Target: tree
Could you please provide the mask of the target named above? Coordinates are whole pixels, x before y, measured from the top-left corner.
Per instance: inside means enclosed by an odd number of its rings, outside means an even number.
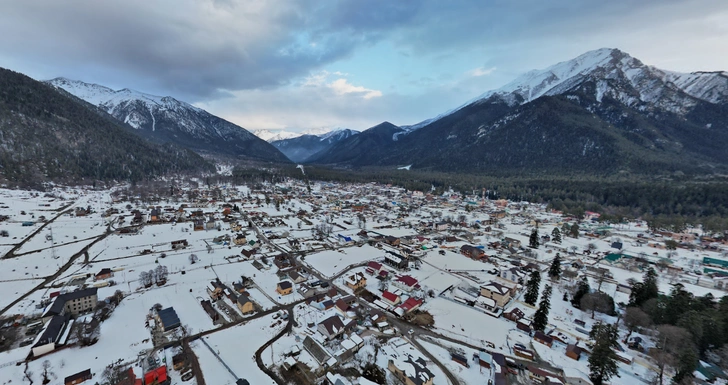
[[[162,265],[158,265],[155,269],[154,273],[155,281],[158,285],[164,284],[167,280],[168,274],[168,269],[166,266]]]
[[[43,384],[47,384],[51,381],[50,376],[53,373],[50,371],[51,367],[51,362],[48,360],[44,360],[42,364],[42,368],[43,370],[42,374],[43,378]]]
[[[561,232],[558,227],[554,227],[553,231],[552,232],[552,242],[560,244],[562,240],[561,237]]]
[[[667,250],[676,250],[678,245],[677,241],[676,241],[672,239],[669,239],[665,241],[665,246]]]
[[[623,322],[628,331],[628,335],[624,338],[628,340],[632,333],[650,325],[651,321],[650,316],[641,309],[637,307],[627,307],[624,315]]]
[[[529,240],[529,247],[535,249],[539,248],[539,237],[537,228],[534,228],[532,232],[531,233]]]
[[[535,305],[538,298],[539,289],[541,277],[540,276],[540,272],[537,270],[532,270],[529,280],[526,285],[526,292],[524,296],[524,301],[531,305]]]
[[[665,372],[666,368],[673,368],[676,373],[673,378],[673,382],[678,383],[682,380],[691,375],[697,363],[697,357],[693,344],[691,334],[683,328],[671,325],[660,325],[658,328],[658,335],[656,340],[657,346],[649,351],[649,355],[655,360],[658,383],[661,385],[664,383]]]
[[[594,319],[595,313],[596,311],[610,315],[614,315],[614,301],[612,297],[605,293],[602,292],[586,293],[581,299],[580,304],[580,309],[584,311],[591,311],[592,313],[591,318]]]
[[[533,322],[533,326],[535,330],[543,331],[548,324],[548,317],[550,309],[550,300],[552,289],[550,285],[546,285],[544,289],[542,294],[540,303],[538,308],[534,315]]]
[[[658,290],[657,273],[651,266],[643,275],[643,282],[638,282],[633,285],[630,296],[629,306],[641,306],[649,299],[658,297]]]
[[[590,253],[594,251],[597,247],[595,243],[591,242],[589,244],[588,242],[587,249],[588,249]]]
[[[150,286],[153,282],[153,278],[149,271],[141,271],[139,275],[139,281],[141,285],[146,287]]]
[[[559,253],[557,253],[553,260],[549,269],[548,272],[549,277],[553,280],[557,280],[560,278],[561,272],[561,257]]]
[[[590,286],[588,280],[586,276],[582,276],[577,285],[576,291],[572,297],[572,306],[579,308],[581,305],[581,300],[584,296],[590,292]]]
[[[189,256],[189,260],[190,264],[195,264],[199,259],[196,254],[190,254]]]
[[[577,223],[573,223],[575,224],[572,224],[569,230],[570,237],[577,238],[579,237],[579,227]]]
[[[590,333],[590,337],[594,342],[594,346],[588,360],[588,365],[590,372],[589,377],[594,385],[602,385],[615,375],[618,375],[617,357],[615,350],[618,346],[618,326],[600,322],[594,325]]]

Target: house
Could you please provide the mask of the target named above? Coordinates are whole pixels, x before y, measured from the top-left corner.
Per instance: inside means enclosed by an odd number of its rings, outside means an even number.
[[[505,269],[501,271],[499,276],[504,279],[516,283],[524,283],[525,273],[518,268],[513,267],[509,269]]]
[[[399,276],[394,279],[392,283],[394,286],[399,288],[404,291],[409,292],[420,288],[417,279],[409,275],[402,275],[404,276]]]
[[[434,224],[434,229],[437,231],[443,231],[448,229],[449,228],[449,224],[446,222],[442,221]]]
[[[225,287],[224,286],[221,281],[211,281],[207,288],[208,295],[210,296],[212,300],[216,301],[222,298]]]
[[[372,275],[378,275],[379,273],[382,269],[382,264],[377,262],[371,261],[367,264],[366,270],[367,274]]]
[[[399,238],[398,237],[390,236],[385,236],[383,241],[391,246],[395,247],[399,246],[401,242]]]
[[[498,307],[502,307],[510,301],[511,297],[511,293],[508,287],[492,280],[491,282],[485,285],[480,287],[480,296],[493,299]]]
[[[343,317],[348,318],[356,318],[356,314],[353,310],[355,309],[343,299],[338,299],[335,303],[335,307],[336,309]]]
[[[582,352],[582,349],[575,344],[568,344],[566,350],[566,356],[573,359],[578,361]]]
[[[288,276],[294,283],[298,284],[306,281],[308,279],[307,278],[299,273],[295,270],[292,270],[288,272]]]
[[[454,352],[450,352],[452,361],[453,361],[467,368],[470,368],[469,363],[467,357],[466,357],[461,354]]]
[[[511,321],[516,322],[522,319],[525,315],[525,314],[520,308],[516,307],[514,307],[514,308],[503,314],[503,316],[507,319]]]
[[[173,330],[181,326],[180,320],[176,312],[173,307],[169,307],[161,310],[157,312],[156,317],[158,322],[161,326],[163,331],[166,332]]]
[[[334,315],[320,322],[317,327],[317,330],[329,340],[330,340],[342,334],[344,331],[345,326],[340,317],[336,315]]]
[[[423,301],[417,299],[413,297],[410,297],[395,309],[395,313],[401,316],[405,314],[409,313],[417,309],[422,305]]]
[[[511,248],[518,249],[521,247],[521,242],[520,240],[508,237],[507,236],[504,240],[504,244],[505,244],[507,248]]]
[[[520,320],[516,322],[516,329],[524,332],[530,336],[532,331],[532,330],[529,323],[524,322],[521,320]]]
[[[401,298],[397,295],[388,291],[384,291],[381,296],[383,301],[388,304],[392,306],[396,306],[397,305],[401,302]]]
[[[36,342],[31,351],[34,357],[37,357],[55,350],[70,319],[69,315],[61,316],[63,315],[55,315],[48,321]]]
[[[388,369],[393,373],[395,377],[406,385],[432,385],[434,380],[434,374],[426,367],[426,363],[424,359],[420,357],[416,359],[413,356],[408,354],[406,357],[398,358],[395,360],[390,359],[388,362]]]
[[[165,384],[169,383],[168,379],[167,368],[165,364],[159,367],[144,374],[144,384]]]
[[[289,281],[282,281],[277,284],[276,291],[277,292],[281,295],[288,295],[292,293],[293,289],[293,284]]]
[[[247,295],[241,294],[237,297],[236,303],[238,307],[243,314],[249,314],[254,312],[255,308],[253,303]]]
[[[408,265],[408,260],[403,256],[397,253],[392,252],[388,250],[384,258],[384,263],[385,263],[395,268],[400,269],[405,269]]]
[[[553,338],[550,336],[546,335],[543,331],[537,330],[534,334],[533,339],[549,347],[549,348],[552,347],[553,342]]]
[[[475,259],[481,259],[485,257],[485,252],[483,249],[470,245],[462,245],[460,249],[460,253],[470,258]]]
[[[85,370],[77,373],[66,377],[64,380],[64,385],[74,385],[79,384],[87,380],[91,380],[93,376],[89,368]]]
[[[347,286],[353,290],[355,290],[366,286],[367,281],[363,273],[357,271],[357,273],[349,275],[345,278],[345,282]]]
[[[479,353],[478,351],[478,358],[479,364],[481,367],[490,368],[493,366],[493,358],[490,353],[484,351],[480,351]]]
[[[113,271],[109,268],[103,268],[94,276],[94,280],[102,280],[107,279],[113,277]]]
[[[93,311],[98,301],[97,292],[98,288],[93,287],[63,294],[56,296],[52,304],[48,307],[43,315],[43,321],[46,322],[56,315],[70,314],[74,316],[88,312]]]
[[[213,322],[214,323],[219,320],[220,317],[218,312],[213,308],[211,300],[202,300],[201,303],[201,307],[202,305],[204,311],[206,312]]]
[[[235,238],[233,239],[233,243],[236,245],[243,245],[247,244],[247,238],[242,234],[237,234]]]

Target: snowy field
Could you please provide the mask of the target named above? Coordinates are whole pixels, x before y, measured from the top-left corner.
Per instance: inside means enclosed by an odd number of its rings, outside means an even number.
[[[327,277],[331,277],[350,266],[360,264],[370,260],[380,258],[384,255],[384,251],[371,246],[365,245],[361,247],[353,247],[337,250],[329,250],[306,256],[305,262]]]
[[[208,335],[204,339],[234,373],[240,378],[245,378],[252,384],[261,385],[276,383],[257,367],[254,357],[255,351],[278,333],[283,327],[285,323],[270,327],[278,321],[273,319],[272,315],[249,321],[245,324]],[[194,345],[194,350],[199,358],[200,363],[206,383],[218,385],[234,385],[236,380],[210,351],[204,343],[197,341]],[[262,356],[270,356],[271,352],[265,351]]]
[[[464,341],[477,346],[487,346],[488,342],[492,343],[497,351],[507,351],[507,334],[510,329],[515,329],[515,324],[502,318],[495,318],[468,306],[442,298],[430,299],[422,308],[434,316],[436,331],[450,337]]]

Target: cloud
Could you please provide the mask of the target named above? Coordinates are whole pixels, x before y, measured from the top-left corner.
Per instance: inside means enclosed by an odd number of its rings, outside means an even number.
[[[120,4],[87,0],[30,0],[18,1],[0,0],[3,4],[0,14],[0,64],[42,78],[63,76],[115,86],[135,88],[157,93],[170,94],[192,101],[197,101],[219,97],[227,91],[285,86],[293,80],[350,55],[359,47],[376,43],[415,15],[420,2],[407,0],[394,2],[383,0],[365,2],[350,0],[329,3],[304,0],[264,0],[250,1],[220,0],[127,0]]]
[[[490,75],[494,72],[496,71],[497,67],[479,67],[474,69],[467,72],[470,76],[474,77],[478,77]]]
[[[368,89],[361,86],[355,86],[349,83],[348,83],[347,79],[339,78],[333,82],[328,85],[335,93],[339,95],[350,94],[361,94],[364,99],[369,99],[382,96],[382,91]]]

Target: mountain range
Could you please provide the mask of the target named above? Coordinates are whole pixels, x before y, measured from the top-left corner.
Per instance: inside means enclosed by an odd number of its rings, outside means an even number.
[[[0,182],[36,186],[40,182],[52,180],[76,183],[82,180],[140,180],[175,173],[214,171],[214,167],[194,152],[173,144],[154,144],[136,135],[133,128],[116,120],[103,111],[65,92],[61,92],[43,83],[16,72],[0,68],[0,150]]]
[[[675,73],[649,66],[617,49],[599,49],[542,70],[528,72],[501,88],[487,92],[457,108],[415,125],[399,127],[386,122],[339,141],[329,148],[309,157],[305,162],[354,168],[369,166],[410,166],[414,169],[476,173],[559,173],[582,172],[605,174],[620,172],[646,173],[661,172],[724,172],[728,166],[728,72]]]
[[[168,96],[161,97],[127,89],[113,90],[104,86],[63,78],[58,78],[45,82],[57,89],[61,89],[101,109],[120,121],[134,128],[138,135],[160,144],[171,143],[190,149],[201,154],[218,158],[227,157],[232,159],[284,163],[289,161],[283,154],[271,145],[243,128],[189,104]]]
[[[291,160],[295,162],[304,162],[313,155],[326,150],[334,146],[341,141],[349,138],[358,134],[358,131],[347,129],[339,129],[319,134],[304,134],[285,139],[280,139],[272,138],[271,143]]]

